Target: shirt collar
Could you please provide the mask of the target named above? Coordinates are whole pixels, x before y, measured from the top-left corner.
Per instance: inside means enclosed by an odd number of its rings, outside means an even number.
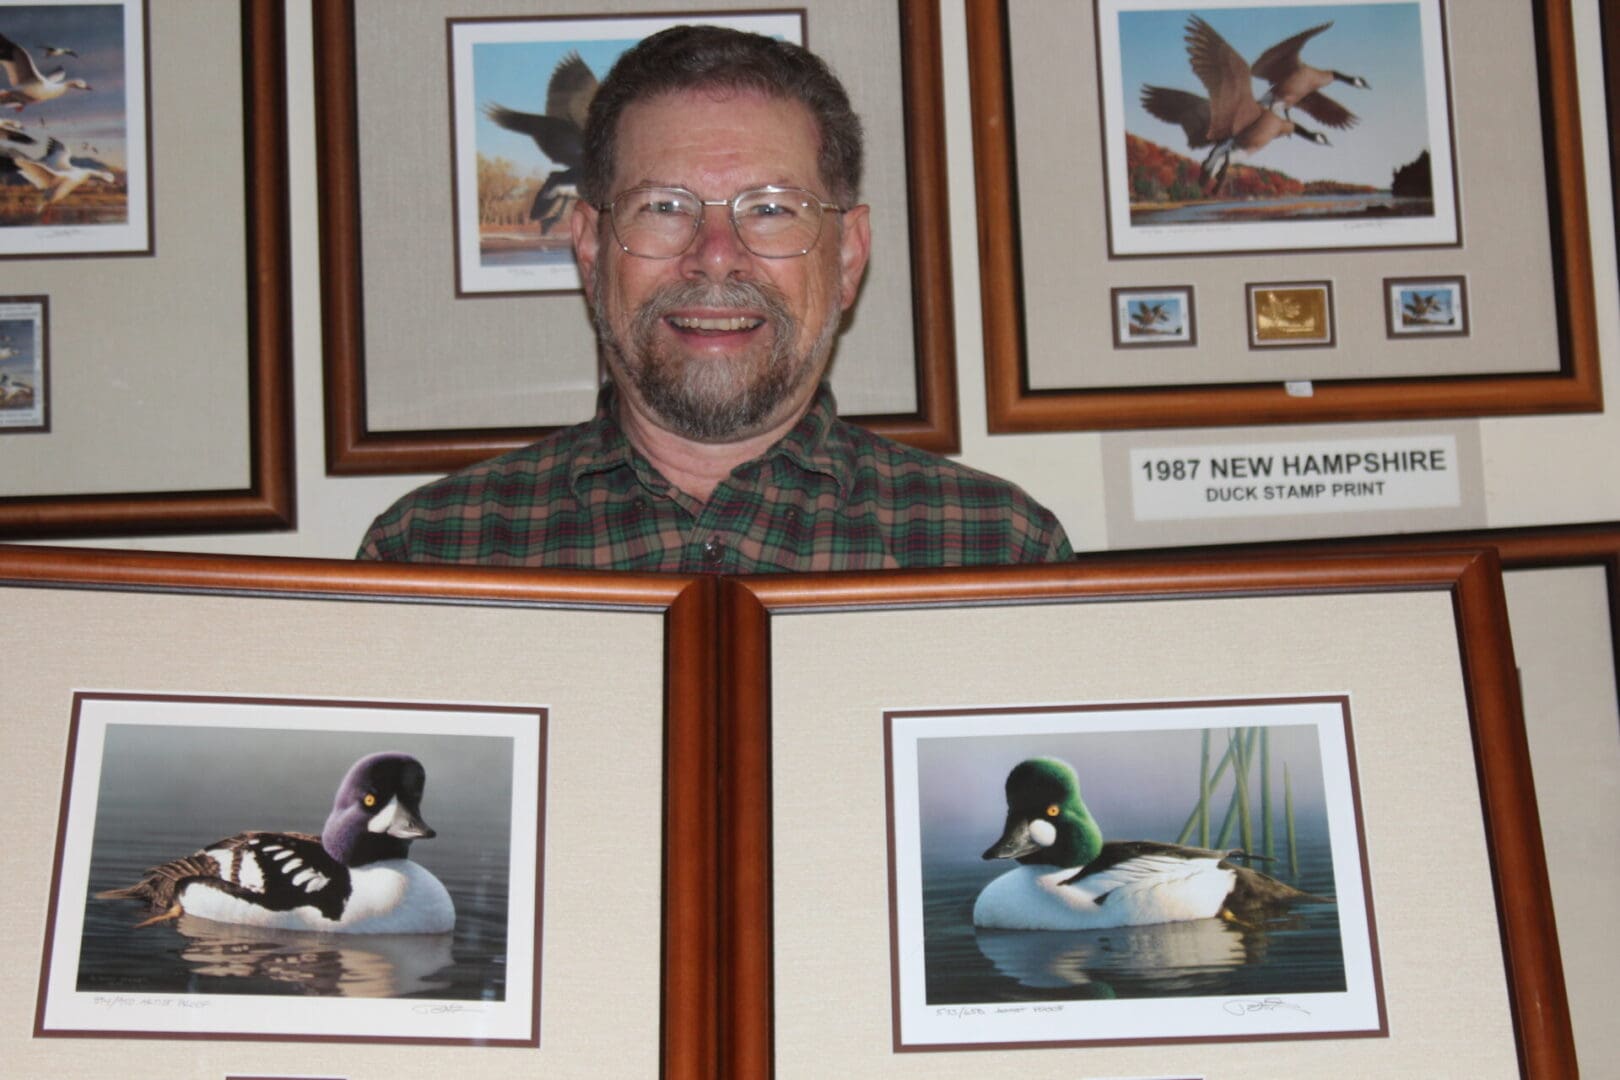
[[[578,496],[581,478],[626,466],[634,468],[638,457],[616,420],[615,393],[612,381],[605,381],[599,389],[595,415],[579,428],[579,437],[569,461],[568,483]]]
[[[765,456],[782,456],[806,470],[827,475],[838,484],[840,497],[848,497],[855,466],[856,451],[849,438],[847,427],[838,422],[835,398],[829,386],[824,381],[819,387],[806,414]]]
[[[762,460],[782,456],[807,471],[824,474],[838,483],[840,496],[848,496],[855,467],[856,451],[844,426],[837,421],[836,402],[831,389],[824,381],[818,388],[807,412],[791,430],[762,456]],[[616,390],[609,380],[600,388],[594,417],[580,428],[580,437],[569,464],[569,483],[578,495],[578,484],[583,477],[621,467],[631,467],[646,484],[654,473],[650,465],[633,448],[616,419]]]

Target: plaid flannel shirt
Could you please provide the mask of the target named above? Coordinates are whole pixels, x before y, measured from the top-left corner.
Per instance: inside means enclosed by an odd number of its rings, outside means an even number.
[[[832,394],[824,384],[801,422],[761,457],[737,467],[703,504],[671,485],[627,440],[615,419],[612,385],[604,387],[594,419],[556,432],[539,442],[428,484],[402,498],[375,520],[359,551],[360,559],[677,572],[745,573],[1004,564],[1072,559],[1070,543],[1055,516],[1011,483],[894,442],[838,419]]]

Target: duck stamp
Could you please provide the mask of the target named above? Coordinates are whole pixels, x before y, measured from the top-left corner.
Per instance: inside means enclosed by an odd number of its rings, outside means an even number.
[[[1115,348],[1180,346],[1194,346],[1197,342],[1193,286],[1188,285],[1151,288],[1114,288],[1110,291]]]
[[[1246,287],[1250,349],[1318,347],[1332,347],[1335,343],[1333,289],[1330,281],[1249,283]]]
[[[1470,332],[1466,277],[1458,275],[1446,277],[1390,277],[1383,280],[1387,336],[1391,339],[1467,336]]]
[[[20,433],[41,433],[49,431],[49,341],[48,324],[49,298],[44,295],[0,297],[0,435]]]

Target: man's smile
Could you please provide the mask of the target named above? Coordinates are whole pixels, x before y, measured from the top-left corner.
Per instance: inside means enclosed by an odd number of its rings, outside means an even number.
[[[667,317],[668,323],[677,330],[689,332],[729,332],[750,331],[764,324],[765,318],[757,316],[726,316],[722,317],[681,315],[672,315]]]

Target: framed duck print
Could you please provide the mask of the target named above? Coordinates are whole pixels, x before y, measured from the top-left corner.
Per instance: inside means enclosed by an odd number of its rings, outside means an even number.
[[[944,1077],[1014,1077],[1039,1069],[1102,1076],[1208,1075],[1214,1053],[1233,1076],[1296,1077],[1330,1054],[1337,1070],[1364,1075],[1430,1071],[1551,1078],[1570,1074],[1573,1056],[1542,851],[1494,554],[1462,554],[1085,565],[729,581],[722,594],[735,649],[722,741],[736,750],[726,770],[722,862],[764,868],[726,884],[722,914],[735,931],[728,1052],[740,1075],[874,1075],[919,1069]],[[1455,886],[1442,910],[1424,899],[1437,874]],[[1535,900],[1519,906],[1494,899],[1527,888]]]
[[[970,0],[967,7],[989,422],[991,432],[1239,426],[1597,411],[1602,406],[1575,42],[1595,17],[1567,0],[1531,5],[1502,0],[1463,4],[1439,0],[1210,0],[1093,0],[1088,16],[1053,20],[1036,7],[998,0]],[[1151,366],[1107,325],[1068,318],[1077,287],[1098,296],[1157,277],[1197,289],[1200,324],[1196,346],[1153,353]],[[1460,304],[1464,279],[1472,311],[1466,333],[1418,314],[1392,323],[1386,281],[1453,283],[1445,299]],[[1260,312],[1275,328],[1267,335],[1244,285],[1257,282],[1325,282],[1334,329],[1277,311]]]
[[[475,1045],[485,1076],[605,1072],[624,1077],[707,1077],[713,1055],[713,868],[706,840],[712,725],[699,681],[712,645],[710,587],[687,578],[426,570],[335,562],[121,554],[38,547],[0,549],[0,589],[8,615],[0,648],[16,674],[3,769],[21,840],[6,847],[4,865],[13,886],[2,910],[20,931],[6,948],[5,987],[34,1014],[0,1039],[10,1067],[24,1075],[113,1072],[262,1075],[362,1075],[382,1054],[410,1052],[414,1071],[452,1072]],[[604,810],[613,821],[615,856],[639,868],[636,888],[605,887],[598,847]]]

